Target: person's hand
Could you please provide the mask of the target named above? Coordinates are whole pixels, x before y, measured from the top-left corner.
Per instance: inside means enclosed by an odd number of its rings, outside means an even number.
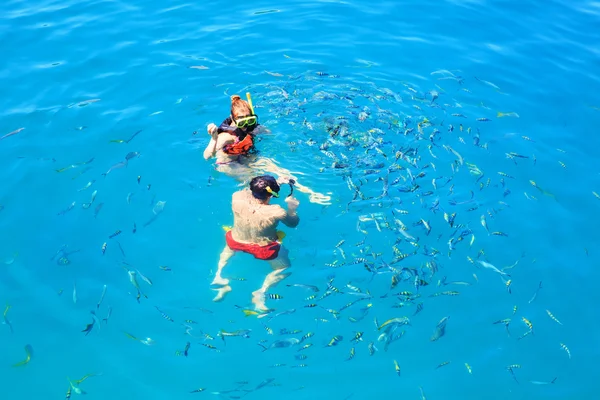
[[[210,123],[207,128],[207,131],[209,135],[213,136],[217,134],[218,134],[218,128],[214,123]]]
[[[294,178],[290,178],[292,177],[285,175],[281,175],[283,176],[279,176],[276,180],[277,182],[280,186],[286,184],[287,184]]]
[[[295,198],[290,196],[285,198],[285,202],[287,203],[288,210],[291,211],[295,211],[297,208],[299,204],[299,201]]]

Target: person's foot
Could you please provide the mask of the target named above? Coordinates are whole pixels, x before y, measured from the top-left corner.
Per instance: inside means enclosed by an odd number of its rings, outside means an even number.
[[[265,313],[270,311],[271,310],[266,307],[265,301],[264,294],[262,291],[256,291],[252,292],[252,302],[255,306],[255,310],[262,313]]]
[[[224,278],[223,278],[219,275],[220,276],[215,276],[211,284],[211,286],[225,286],[229,284],[229,280]]]
[[[219,302],[223,300],[226,294],[230,292],[232,290],[230,286],[226,285],[217,289],[212,289],[218,292],[217,293],[217,294],[213,300],[213,302]]]

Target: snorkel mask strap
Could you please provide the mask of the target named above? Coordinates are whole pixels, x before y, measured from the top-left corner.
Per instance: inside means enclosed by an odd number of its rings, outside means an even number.
[[[252,115],[256,115],[255,114],[251,97],[250,92],[247,92],[246,94],[247,100],[250,110],[252,114]]]

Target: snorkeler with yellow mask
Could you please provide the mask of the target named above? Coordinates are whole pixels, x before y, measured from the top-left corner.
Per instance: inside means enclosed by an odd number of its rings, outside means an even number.
[[[232,177],[243,183],[248,181],[250,177],[259,173],[271,173],[277,175],[282,182],[286,182],[292,179],[296,182],[296,187],[299,192],[308,193],[310,202],[326,205],[330,204],[331,196],[315,192],[309,188],[297,183],[297,178],[288,170],[280,167],[271,159],[264,157],[257,157],[254,145],[256,135],[260,133],[271,133],[258,122],[258,117],[254,110],[250,93],[246,93],[247,101],[241,99],[239,95],[231,96],[230,116],[223,121],[218,128],[214,123],[208,124],[207,131],[212,138],[203,153],[206,160],[216,157],[216,170]]]

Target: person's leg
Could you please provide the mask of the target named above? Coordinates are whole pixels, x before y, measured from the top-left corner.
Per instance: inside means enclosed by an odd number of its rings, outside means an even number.
[[[223,269],[227,264],[229,260],[235,253],[234,251],[230,249],[226,244],[225,247],[221,253],[216,273],[212,283],[210,284],[213,285],[223,286],[229,284],[229,280],[222,278],[221,274]]]
[[[222,164],[217,166],[217,171],[235,179],[243,185],[250,180],[253,174],[253,170],[248,166],[244,164],[237,162],[233,162],[229,164]]]
[[[221,254],[219,259],[218,268],[213,282],[210,284],[216,287],[214,289],[217,293],[213,300],[214,302],[218,302],[223,300],[226,294],[232,290],[229,284],[229,280],[222,278],[221,274],[223,269],[229,260],[235,253],[235,252],[226,245]]]
[[[265,295],[268,290],[282,280],[286,278],[289,274],[284,274],[283,271],[289,267],[290,263],[287,249],[281,247],[277,258],[273,260],[268,261],[273,271],[268,274],[265,279],[261,288],[252,293],[252,303],[254,304],[257,311],[269,311],[265,304]]]

